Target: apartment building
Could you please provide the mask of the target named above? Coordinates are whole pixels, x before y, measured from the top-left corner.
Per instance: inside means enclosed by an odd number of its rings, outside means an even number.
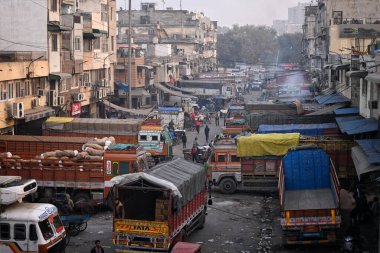
[[[3,2],[1,10],[1,23],[10,25],[3,26],[0,33],[1,37],[0,47],[3,53],[8,51],[17,52],[36,52],[43,52],[46,56],[48,74],[44,85],[45,89],[46,105],[53,108],[57,116],[90,117],[104,117],[104,107],[101,101],[113,91],[113,70],[116,60],[116,0],[42,0],[28,1],[16,0]]]

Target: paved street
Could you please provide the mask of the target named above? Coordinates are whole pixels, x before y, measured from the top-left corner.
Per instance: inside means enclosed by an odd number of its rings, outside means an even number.
[[[236,252],[246,253],[275,252],[287,253],[292,252],[324,252],[328,253],[339,252],[337,249],[308,247],[300,248],[285,249],[281,248],[281,232],[278,219],[278,200],[276,194],[267,196],[262,194],[246,193],[239,193],[231,195],[224,195],[215,190],[213,192],[213,205],[208,207],[208,213],[205,227],[201,230],[196,231],[186,239],[191,242],[197,242],[203,244],[203,253]],[[102,211],[96,215],[89,221],[87,230],[72,238],[66,252],[75,253],[89,252],[95,239],[100,239],[107,253],[113,252],[112,241],[112,216],[110,212],[106,211]],[[182,145],[178,145],[174,147],[175,156],[182,157]],[[200,144],[205,144],[204,127],[202,127],[198,138]],[[219,132],[219,128],[215,127],[214,121],[212,121],[210,135],[213,136]],[[196,132],[188,132],[189,145],[197,135]]]

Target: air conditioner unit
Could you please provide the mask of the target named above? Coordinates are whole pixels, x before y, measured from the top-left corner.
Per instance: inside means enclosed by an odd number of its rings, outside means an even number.
[[[101,99],[103,96],[103,91],[101,90],[97,90],[95,94],[96,98]]]
[[[369,99],[368,104],[369,109],[378,109],[378,101],[376,100],[370,100]]]
[[[84,100],[84,96],[83,93],[75,93],[73,97],[73,100],[79,102]]]
[[[39,101],[40,101],[37,97],[36,99],[32,99],[31,102],[31,107],[34,108],[39,106]]]
[[[65,97],[63,96],[58,96],[58,105],[64,105],[65,101]]]
[[[45,90],[41,89],[39,89],[38,92],[38,96],[44,96],[45,94]]]
[[[24,118],[25,117],[24,110],[24,106],[23,102],[15,102],[17,103],[13,103],[13,113],[12,111],[13,118],[18,119]]]
[[[48,105],[51,106],[57,106],[58,92],[55,90],[50,90],[48,94]]]

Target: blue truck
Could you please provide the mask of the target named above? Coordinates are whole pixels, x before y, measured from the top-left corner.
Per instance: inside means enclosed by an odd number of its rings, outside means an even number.
[[[287,245],[291,244],[330,243],[335,242],[337,238],[337,231],[340,226],[341,220],[339,209],[339,193],[340,187],[338,179],[333,163],[325,151],[315,146],[299,146],[289,150],[288,154],[283,157],[279,173],[279,181],[278,186],[280,209],[280,219],[283,232],[283,243]]]

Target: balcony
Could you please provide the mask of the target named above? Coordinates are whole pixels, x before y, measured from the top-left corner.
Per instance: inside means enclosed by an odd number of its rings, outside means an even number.
[[[32,61],[39,58],[39,60],[47,60],[47,53],[45,52],[32,52],[28,51],[10,52],[3,51],[1,52],[0,53],[0,62],[19,62]]]

